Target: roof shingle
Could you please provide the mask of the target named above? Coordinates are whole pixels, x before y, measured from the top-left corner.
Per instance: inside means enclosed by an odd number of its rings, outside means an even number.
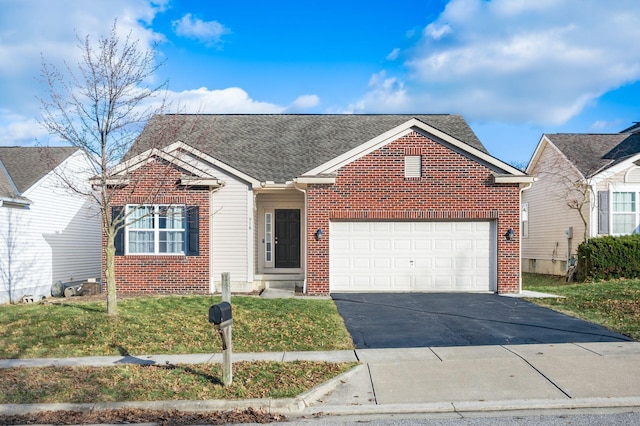
[[[286,182],[414,118],[486,153],[485,148],[463,118],[458,115],[313,115],[295,114],[259,115],[255,114],[221,115],[198,114],[194,115],[157,115],[149,122],[126,158],[153,148],[161,148],[177,141],[181,141],[260,181]]]
[[[0,159],[10,177],[20,194],[13,194],[18,195],[23,193],[39,180],[56,167],[72,154],[80,148],[74,147],[0,147]]]
[[[640,134],[636,133],[602,134],[576,134],[563,133],[559,134],[546,134],[545,136],[575,165],[585,178],[589,178],[602,171],[617,164],[634,155],[640,153]]]

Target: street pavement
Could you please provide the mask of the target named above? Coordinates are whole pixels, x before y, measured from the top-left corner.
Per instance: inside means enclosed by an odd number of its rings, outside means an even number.
[[[596,342],[583,343],[406,348],[382,349],[357,349],[352,351],[252,353],[234,353],[231,361],[256,360],[288,361],[299,360],[323,360],[333,362],[360,361],[357,367],[295,398],[222,401],[175,401],[75,404],[0,405],[0,414],[24,414],[38,411],[66,409],[91,410],[125,407],[193,411],[231,410],[253,407],[294,417],[312,415],[346,415],[394,413],[436,413],[601,407],[640,407],[640,342]],[[197,364],[222,361],[222,354],[216,354],[92,357],[53,359],[18,359],[0,360],[0,368],[91,365],[102,366],[128,363],[166,365],[171,364]]]

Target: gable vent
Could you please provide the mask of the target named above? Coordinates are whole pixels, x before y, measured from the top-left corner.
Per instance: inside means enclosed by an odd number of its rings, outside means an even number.
[[[421,178],[421,155],[411,155],[409,156],[405,156],[405,178]]]
[[[640,167],[636,167],[636,168],[631,169],[627,174],[625,178],[625,182],[630,183],[640,183]]]

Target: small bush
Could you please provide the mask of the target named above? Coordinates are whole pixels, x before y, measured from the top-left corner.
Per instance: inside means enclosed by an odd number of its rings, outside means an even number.
[[[577,279],[580,281],[593,280],[606,280],[618,278],[640,278],[640,235],[634,234],[635,235],[621,236],[617,237],[611,236],[598,237],[582,243],[578,248],[578,258]]]

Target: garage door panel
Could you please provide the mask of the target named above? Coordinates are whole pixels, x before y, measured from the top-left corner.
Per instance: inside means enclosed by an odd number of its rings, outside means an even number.
[[[493,224],[488,222],[332,222],[330,236],[330,263],[331,291],[491,291],[495,286],[496,257],[495,253],[496,237]]]

